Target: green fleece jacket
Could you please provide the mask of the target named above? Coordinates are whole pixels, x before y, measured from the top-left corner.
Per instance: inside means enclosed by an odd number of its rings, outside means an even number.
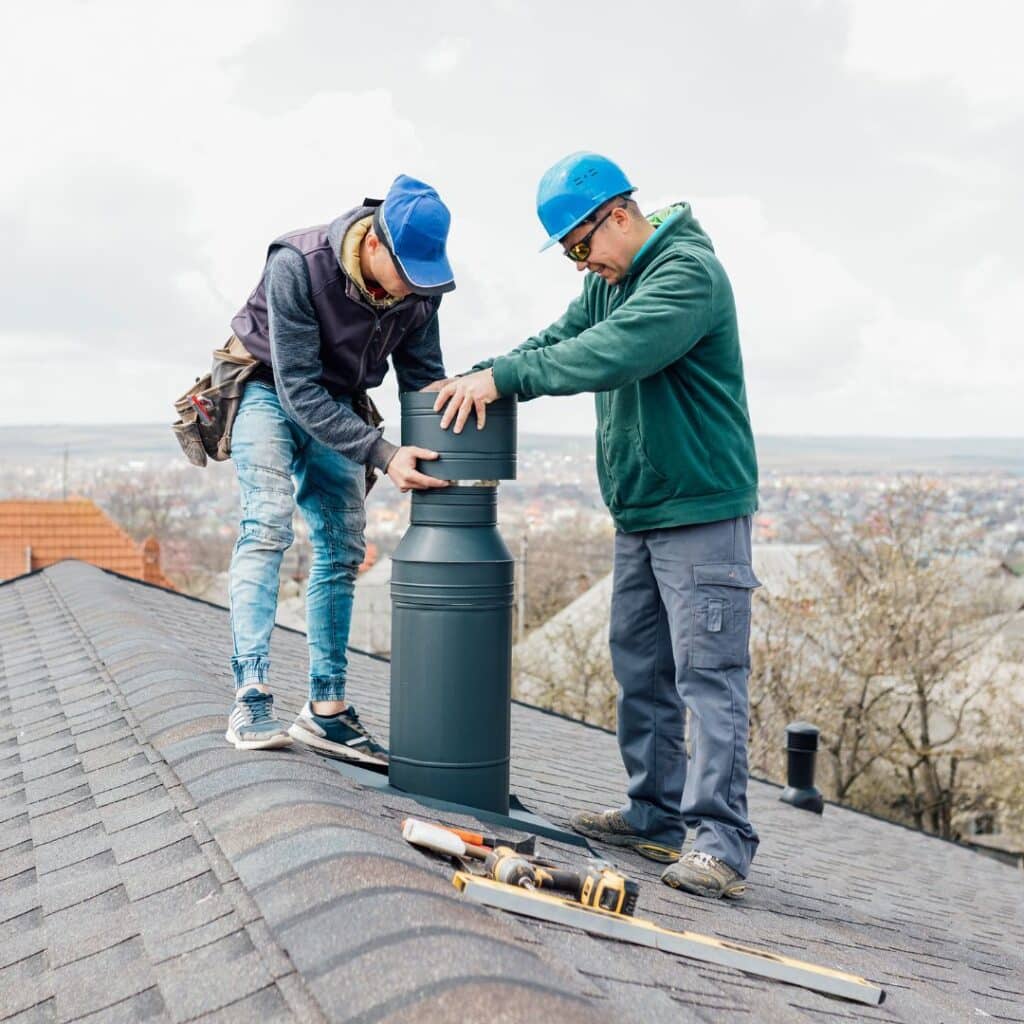
[[[496,387],[502,395],[516,394],[523,398],[595,391],[597,419],[597,467],[602,495],[619,530],[630,532],[717,521],[753,513],[757,506],[757,464],[747,405],[735,306],[730,284],[708,238],[684,202],[652,215],[656,230],[636,256],[628,273],[618,285],[610,285],[597,275],[587,274],[582,293],[558,321],[505,356],[479,364],[478,369],[492,364]]]

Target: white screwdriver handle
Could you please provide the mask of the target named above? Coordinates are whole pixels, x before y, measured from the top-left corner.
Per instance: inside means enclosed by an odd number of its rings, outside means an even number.
[[[416,819],[409,818],[405,821],[402,833],[404,839],[411,844],[441,853],[460,857],[466,855],[466,845],[460,837],[447,830]]]
[[[416,819],[410,818],[404,820],[402,830],[403,838],[411,844],[440,853],[460,857],[470,856],[481,859],[485,858],[489,852],[486,848],[465,843],[459,836],[447,829]]]

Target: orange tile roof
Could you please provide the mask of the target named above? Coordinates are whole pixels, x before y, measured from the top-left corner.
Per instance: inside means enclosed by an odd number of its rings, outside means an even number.
[[[42,500],[18,500],[0,501],[0,579],[5,579],[42,568],[64,559],[76,559],[138,579],[172,588],[159,568],[159,546],[153,551],[154,540],[147,541],[147,545],[138,545],[91,500],[75,498],[64,501]],[[30,549],[30,562],[25,550]]]

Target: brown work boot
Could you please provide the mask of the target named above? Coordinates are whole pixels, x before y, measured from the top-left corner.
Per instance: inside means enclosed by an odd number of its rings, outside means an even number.
[[[630,848],[646,858],[663,863],[671,863],[679,858],[680,850],[666,845],[653,842],[630,827],[619,810],[606,810],[601,812],[578,812],[571,817],[570,826],[574,831],[589,838],[612,845]]]
[[[692,850],[678,861],[665,869],[660,877],[669,886],[703,897],[720,898],[736,898],[742,895],[746,888],[746,882],[735,870],[723,861],[704,852]]]

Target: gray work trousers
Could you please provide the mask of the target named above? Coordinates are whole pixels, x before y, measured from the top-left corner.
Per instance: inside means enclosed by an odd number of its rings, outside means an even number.
[[[751,568],[751,518],[743,517],[723,521],[616,535],[610,637],[612,664],[618,684],[618,741],[629,780],[628,803],[622,812],[631,827],[656,842],[681,846],[688,828],[696,830],[694,848],[723,860],[745,877],[759,841],[747,813],[749,634],[752,590],[760,585]],[[688,713],[690,757],[687,765],[684,712]]]

